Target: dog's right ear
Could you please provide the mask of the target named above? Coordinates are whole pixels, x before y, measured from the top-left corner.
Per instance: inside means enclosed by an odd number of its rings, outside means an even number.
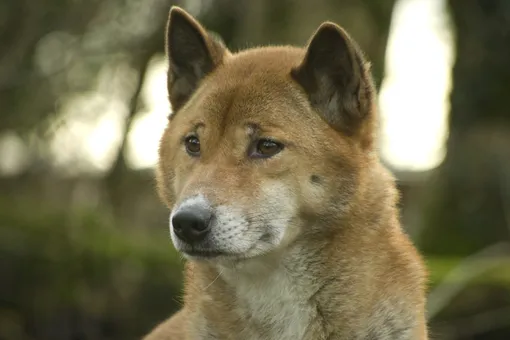
[[[331,126],[350,135],[355,134],[371,110],[374,99],[374,91],[368,65],[356,44],[343,29],[333,23],[327,22],[321,25],[312,37],[307,47],[305,57],[301,64],[292,70],[292,76],[303,88],[308,95],[311,103]]]
[[[229,52],[223,43],[214,38],[190,15],[179,7],[173,6],[170,11],[167,27],[166,44],[166,51],[169,62],[168,78],[167,83],[170,102],[175,113],[178,110],[186,103],[198,86],[200,81],[220,64]]]

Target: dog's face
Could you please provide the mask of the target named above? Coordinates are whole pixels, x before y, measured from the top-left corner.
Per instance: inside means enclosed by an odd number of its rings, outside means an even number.
[[[307,49],[284,47],[268,47],[231,54],[222,44],[215,40],[192,18],[182,10],[173,7],[170,14],[167,36],[167,51],[170,63],[168,78],[169,97],[174,111],[161,141],[157,180],[160,194],[171,210],[170,219],[171,237],[176,248],[188,257],[196,259],[227,258],[239,259],[255,257],[286,246],[304,233],[325,233],[324,226],[328,219],[348,210],[358,188],[363,165],[373,156],[373,88],[367,67],[356,47],[342,29],[332,24],[323,24],[312,38]]]

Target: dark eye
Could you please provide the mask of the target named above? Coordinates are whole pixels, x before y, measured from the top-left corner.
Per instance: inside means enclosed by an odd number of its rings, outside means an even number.
[[[198,156],[200,153],[200,143],[199,139],[195,136],[189,136],[185,138],[184,142],[186,149],[187,152],[192,156]]]
[[[283,144],[267,139],[261,139],[256,142],[255,146],[250,154],[251,157],[262,158],[268,158],[273,156],[279,153],[283,148]]]

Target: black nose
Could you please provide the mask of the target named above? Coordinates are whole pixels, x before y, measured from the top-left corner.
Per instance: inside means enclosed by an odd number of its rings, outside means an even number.
[[[210,223],[212,215],[208,208],[203,207],[191,206],[180,209],[172,218],[172,224],[175,235],[181,240],[190,244],[196,243],[204,239],[210,231]]]

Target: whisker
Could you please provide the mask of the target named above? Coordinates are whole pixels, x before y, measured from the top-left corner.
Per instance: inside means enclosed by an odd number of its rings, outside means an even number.
[[[214,280],[208,285],[204,288],[204,292],[205,291],[220,277],[223,271],[223,269],[220,269],[220,270],[218,274]]]

